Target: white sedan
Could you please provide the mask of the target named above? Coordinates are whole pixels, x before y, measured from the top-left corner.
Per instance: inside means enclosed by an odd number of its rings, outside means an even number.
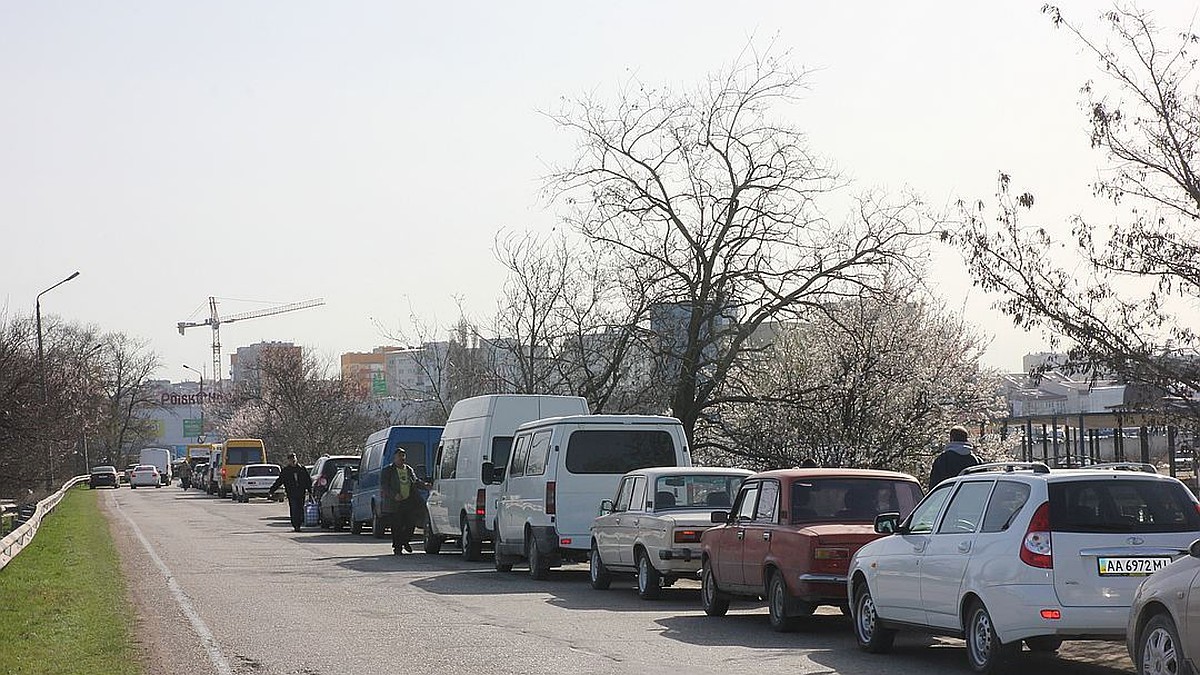
[[[138,465],[131,471],[130,484],[131,488],[135,488],[141,486],[147,486],[161,488],[162,486],[158,469],[152,465]]]
[[[637,470],[628,473],[621,479],[615,499],[602,501],[600,516],[595,519],[591,528],[590,578],[593,588],[603,590],[609,588],[612,572],[636,573],[639,596],[645,599],[657,598],[662,588],[683,577],[696,578],[701,565],[700,548],[701,533],[712,525],[712,511],[727,511],[742,481],[753,473],[743,469],[691,467],[663,467]]]

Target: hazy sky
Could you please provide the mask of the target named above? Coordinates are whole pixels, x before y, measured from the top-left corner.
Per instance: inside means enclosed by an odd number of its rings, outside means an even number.
[[[497,230],[552,227],[557,211],[538,195],[547,166],[571,160],[574,145],[538,111],[554,109],[561,95],[610,92],[635,75],[648,83],[687,86],[734,59],[752,37],[791,49],[794,65],[818,69],[795,121],[809,132],[813,148],[832,160],[861,188],[916,189],[933,205],[992,196],[1001,169],[1038,196],[1037,217],[1050,225],[1077,211],[1097,209],[1088,186],[1104,160],[1089,147],[1077,90],[1098,71],[1063,30],[1054,30],[1035,2],[515,2],[436,3],[364,2],[89,2],[0,2],[0,311],[31,313],[36,294],[78,269],[82,275],[43,297],[43,312],[144,338],[164,357],[163,378],[194,379],[180,364],[209,367],[211,331],[203,327],[178,335],[176,322],[206,317],[208,295],[217,296],[226,315],[262,308],[256,301],[288,302],[323,296],[326,306],[222,327],[224,351],[262,340],[288,340],[333,356],[386,343],[376,324],[404,325],[411,310],[431,321],[450,322],[457,316],[456,298],[475,316],[491,312],[503,274],[490,252]],[[997,367],[1017,369],[1023,353],[1042,348],[1041,338],[1015,333],[979,291],[969,292],[960,263],[947,256],[935,267],[952,307],[965,307],[979,328],[996,337],[988,358]],[[1182,28],[1192,20],[1197,5],[1174,1],[1157,13],[1161,24]],[[1100,3],[1064,2],[1064,14],[1095,28]]]

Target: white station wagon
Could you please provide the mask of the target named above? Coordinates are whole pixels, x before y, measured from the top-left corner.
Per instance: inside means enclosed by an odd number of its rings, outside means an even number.
[[[711,515],[714,510],[727,510],[742,481],[753,472],[732,468],[664,467],[641,469],[627,473],[621,480],[614,500],[603,500],[600,515],[591,526],[590,576],[593,588],[603,590],[609,588],[612,572],[636,573],[638,593],[644,599],[655,599],[664,585],[668,586],[681,577],[697,577],[701,565],[700,542],[702,533],[712,525]]]

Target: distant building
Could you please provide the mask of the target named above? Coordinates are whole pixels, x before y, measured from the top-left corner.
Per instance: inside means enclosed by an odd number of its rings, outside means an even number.
[[[231,364],[231,379],[233,383],[252,382],[257,381],[259,362],[269,354],[298,360],[302,358],[302,348],[289,342],[273,342],[262,342],[239,348],[230,356]]]

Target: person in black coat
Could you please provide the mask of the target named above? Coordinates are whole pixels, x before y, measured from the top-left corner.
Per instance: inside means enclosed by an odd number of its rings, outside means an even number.
[[[928,486],[930,490],[946,479],[957,475],[964,469],[982,463],[973,453],[973,447],[968,442],[968,435],[966,429],[961,426],[954,426],[949,433],[949,442],[944,450],[935,460],[932,467]]]
[[[269,493],[272,497],[281,485],[284,489],[290,506],[290,520],[294,531],[299,531],[304,521],[305,496],[311,493],[312,484],[310,476],[303,466],[298,465],[296,453],[290,453],[287,460],[287,464],[282,470],[280,475],[270,488]]]

